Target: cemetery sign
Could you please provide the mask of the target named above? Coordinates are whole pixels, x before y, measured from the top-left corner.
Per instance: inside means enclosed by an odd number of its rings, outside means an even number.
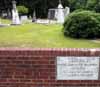
[[[98,80],[99,78],[99,57],[57,57],[57,80]]]

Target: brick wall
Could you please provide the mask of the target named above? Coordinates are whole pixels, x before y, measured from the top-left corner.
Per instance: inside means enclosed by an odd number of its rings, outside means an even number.
[[[100,56],[100,49],[66,49],[13,49],[5,48],[7,49],[1,48],[0,51],[0,87],[100,87],[100,80],[81,80],[56,80],[56,57],[59,56]]]

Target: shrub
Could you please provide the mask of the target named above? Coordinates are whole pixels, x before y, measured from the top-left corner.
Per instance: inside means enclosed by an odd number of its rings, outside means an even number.
[[[18,11],[20,15],[23,15],[28,13],[28,8],[27,8],[24,6],[17,6]]]
[[[74,13],[80,12],[83,11],[87,11],[83,9],[78,9],[73,11],[75,12]]]
[[[100,14],[98,13],[93,12],[89,11],[81,11],[79,12],[77,11],[70,14],[70,15],[66,17],[64,24],[64,28],[63,31],[65,36],[68,36],[76,38],[100,38]]]

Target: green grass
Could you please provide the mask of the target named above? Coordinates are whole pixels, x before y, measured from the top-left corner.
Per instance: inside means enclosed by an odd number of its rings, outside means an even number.
[[[4,22],[4,24],[8,24],[12,22],[9,20],[7,20],[0,18],[0,22],[3,24]]]
[[[0,47],[26,47],[41,48],[98,48],[100,47],[100,43],[96,43],[91,40],[83,40],[70,38],[68,37],[69,38],[64,37],[63,33],[62,32],[62,26],[60,25],[49,25],[35,24],[32,23],[28,24],[20,25],[16,26],[2,27],[0,29]]]

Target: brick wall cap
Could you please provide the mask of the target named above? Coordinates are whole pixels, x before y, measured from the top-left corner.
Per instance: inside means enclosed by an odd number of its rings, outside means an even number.
[[[17,48],[0,48],[0,51],[88,51],[93,52],[100,51],[100,48],[19,48],[15,47]]]

